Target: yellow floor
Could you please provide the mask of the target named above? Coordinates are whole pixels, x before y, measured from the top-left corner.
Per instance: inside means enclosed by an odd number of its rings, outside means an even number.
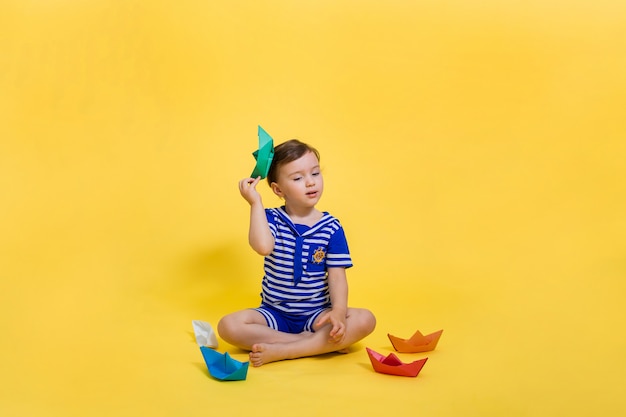
[[[626,53],[626,5],[617,1],[478,2],[474,1],[239,1],[38,1],[8,0],[0,8],[0,416],[127,416],[302,415],[555,416],[624,415],[626,378],[626,167]],[[337,215],[346,229],[355,265],[349,272],[351,305],[371,308],[379,319],[376,331],[347,354],[280,362],[249,370],[247,381],[223,383],[210,378],[192,336],[192,319],[216,323],[223,314],[257,304],[262,260],[246,246],[247,206],[236,190],[237,181],[252,171],[258,123],[280,142],[295,136],[311,143],[321,151],[327,189],[319,207]],[[417,328],[425,332],[445,329],[438,348],[429,354],[399,355],[405,361],[429,356],[418,378],[391,377],[372,372],[364,347],[386,354],[393,351],[386,333],[409,337]],[[219,348],[242,360],[247,356],[222,342]],[[281,204],[262,187],[267,206]]]

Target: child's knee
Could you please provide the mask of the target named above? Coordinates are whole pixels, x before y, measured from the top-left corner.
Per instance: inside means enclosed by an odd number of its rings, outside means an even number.
[[[362,312],[361,323],[363,327],[363,330],[367,332],[367,334],[369,334],[373,332],[376,326],[376,319],[372,312],[369,310],[363,309]]]
[[[222,339],[226,340],[228,339],[232,329],[233,325],[233,321],[231,315],[227,315],[222,318],[218,323],[217,327],[217,331],[219,335]]]

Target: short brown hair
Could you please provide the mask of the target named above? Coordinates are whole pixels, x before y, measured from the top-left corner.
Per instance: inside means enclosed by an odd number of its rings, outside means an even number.
[[[296,160],[300,158],[308,152],[313,152],[319,161],[320,157],[319,152],[311,146],[296,139],[292,139],[276,146],[274,150],[274,156],[267,175],[267,180],[270,185],[277,181],[278,169],[283,165]]]

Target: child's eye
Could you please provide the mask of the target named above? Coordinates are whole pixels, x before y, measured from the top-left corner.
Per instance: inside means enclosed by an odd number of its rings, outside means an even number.
[[[294,177],[293,179],[294,181],[298,181],[302,179],[302,177]]]
[[[320,175],[320,172],[316,172],[312,173],[313,176],[317,176]]]

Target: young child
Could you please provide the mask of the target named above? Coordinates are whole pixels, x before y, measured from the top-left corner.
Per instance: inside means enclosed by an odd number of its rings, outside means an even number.
[[[284,207],[266,210],[256,188],[261,178],[243,178],[239,183],[240,193],[250,206],[249,244],[254,250],[265,257],[261,307],[236,312],[223,317],[218,324],[218,332],[222,339],[233,345],[249,351],[250,361],[255,367],[278,360],[299,358],[333,352],[347,352],[349,346],[369,335],[375,329],[375,318],[369,310],[347,307],[348,290],[346,271],[352,264],[344,231],[338,220],[326,212],[321,212],[315,207],[322,195],[324,185],[319,163],[319,153],[312,147],[297,140],[291,140],[277,146],[267,177],[271,190],[285,201]]]

